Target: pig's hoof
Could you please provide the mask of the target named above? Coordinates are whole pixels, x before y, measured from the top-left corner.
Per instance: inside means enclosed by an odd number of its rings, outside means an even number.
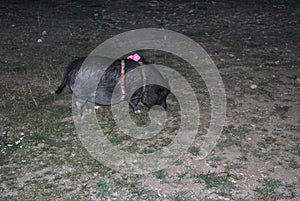
[[[82,121],[84,118],[84,116],[82,115],[78,115],[77,118],[78,121]]]
[[[92,109],[88,108],[87,107],[86,111],[88,114],[92,113]]]
[[[142,111],[138,109],[133,112],[136,114],[140,114],[141,112]]]

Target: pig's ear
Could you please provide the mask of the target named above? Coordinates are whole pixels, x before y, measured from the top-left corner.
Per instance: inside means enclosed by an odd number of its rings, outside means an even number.
[[[159,89],[158,87],[157,94],[161,96],[165,96],[170,92],[169,89],[162,87],[160,87]]]
[[[159,96],[163,96],[163,92],[162,88],[158,88],[157,93]]]

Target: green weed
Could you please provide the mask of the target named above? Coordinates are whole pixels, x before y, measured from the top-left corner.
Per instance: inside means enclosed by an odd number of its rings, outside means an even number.
[[[217,192],[219,195],[226,196],[230,196],[233,189],[235,189],[235,187],[233,183],[229,180],[231,177],[232,176],[228,173],[224,175],[218,175],[215,173],[210,173],[206,174],[202,174],[196,175],[193,177],[195,178],[197,182],[203,181],[208,189],[211,188],[221,189]]]
[[[184,191],[180,191],[182,192],[177,192],[172,196],[170,198],[171,200],[178,201],[193,201],[196,199],[191,198],[190,194],[188,193],[190,192]]]
[[[254,190],[257,194],[258,198],[261,200],[269,201],[270,200],[276,200],[280,198],[280,197],[276,191],[277,188],[281,185],[281,181],[274,179],[264,179],[260,181],[259,181],[262,185]]]
[[[285,106],[287,105],[281,106],[276,104],[274,107],[276,112],[280,115],[281,119],[286,119],[287,117],[286,118],[286,113],[287,113],[290,107],[291,106]]]
[[[292,168],[293,169],[299,169],[300,167],[299,163],[294,159],[290,159],[288,163],[288,167]]]
[[[199,148],[195,147],[191,147],[190,146],[189,151],[192,155],[197,156],[199,155]]]
[[[211,167],[216,168],[218,167],[218,163],[224,159],[223,157],[217,156],[212,156],[214,157],[210,158],[210,163],[209,163]]]
[[[157,171],[153,173],[156,177],[157,178],[162,180],[166,178],[166,174],[165,170],[160,170],[158,171]]]
[[[103,180],[100,180],[97,184],[98,191],[97,196],[101,198],[105,198],[106,195],[109,189],[109,188],[108,184]]]

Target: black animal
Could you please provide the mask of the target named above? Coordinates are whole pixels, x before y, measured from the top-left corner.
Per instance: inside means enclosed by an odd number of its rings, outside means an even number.
[[[121,59],[115,60],[109,67],[105,66],[112,61],[104,57],[95,57],[91,59],[90,57],[83,57],[77,59],[70,63],[65,73],[63,81],[56,91],[56,94],[60,94],[68,83],[70,89],[76,98],[76,103],[78,116],[81,120],[83,117],[83,110],[84,106],[88,106],[87,102],[93,102],[92,97],[96,105],[104,105],[106,106],[116,104],[122,101],[127,101],[135,113],[141,113],[137,105],[140,101],[149,108],[153,107],[154,105],[158,105],[166,109],[167,107],[166,101],[167,97],[170,92],[167,81],[162,76],[158,70],[153,66],[143,66],[142,62],[137,62],[130,59]],[[98,83],[96,90],[86,90],[86,87],[80,87],[84,85],[89,86],[89,78],[76,80],[76,78],[82,67],[88,65],[88,74],[99,73],[103,76],[96,79]],[[121,66],[123,61],[124,70],[125,70],[124,88],[126,92],[126,95],[122,93],[121,79]],[[90,61],[85,65],[86,59]]]

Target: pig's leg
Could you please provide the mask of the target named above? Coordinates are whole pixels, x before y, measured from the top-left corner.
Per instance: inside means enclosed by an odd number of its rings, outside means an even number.
[[[92,113],[92,108],[91,110],[92,106],[91,108],[92,104],[93,103],[87,102],[86,101],[85,108],[85,109],[88,114]]]
[[[129,104],[133,110],[135,114],[137,114],[141,113],[141,110],[137,107],[139,106],[137,106],[140,100],[140,99],[141,98],[138,97],[130,99]]]
[[[77,99],[76,102],[76,104],[78,115],[77,115],[79,120],[83,120],[83,109],[86,104],[87,104],[87,100]]]

